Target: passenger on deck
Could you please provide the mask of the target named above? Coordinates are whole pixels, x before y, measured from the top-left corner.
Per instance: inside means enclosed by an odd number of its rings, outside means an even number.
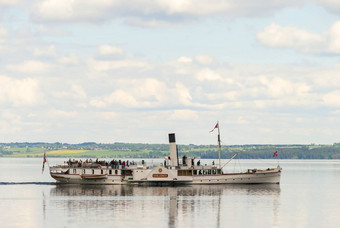
[[[186,161],[187,157],[184,155],[182,159],[183,166],[184,165],[186,165]]]

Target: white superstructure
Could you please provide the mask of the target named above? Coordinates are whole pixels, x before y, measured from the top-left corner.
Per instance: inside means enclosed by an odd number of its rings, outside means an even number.
[[[129,184],[152,185],[166,185],[189,184],[280,184],[281,171],[281,167],[279,166],[262,170],[254,169],[249,169],[245,172],[235,173],[224,173],[220,163],[218,165],[201,165],[199,160],[197,163],[194,158],[188,158],[185,156],[179,159],[174,133],[169,133],[169,148],[170,156],[165,159],[163,164],[155,167],[148,167],[143,160],[142,165],[131,164],[114,160],[109,163],[104,161],[88,162],[69,161],[62,165],[50,167],[50,175],[59,183],[97,184]],[[218,143],[220,152],[220,136],[218,133]]]
[[[267,184],[271,183],[280,184],[281,170],[280,165],[275,168],[269,168],[264,170],[250,169],[245,172],[239,173],[223,173],[222,168],[216,165],[201,165],[200,162],[196,163],[194,159],[183,156],[180,163],[179,160],[176,148],[175,135],[173,134],[169,134],[170,151],[170,157],[166,158],[164,164],[171,164],[169,165],[162,165],[157,167],[146,169],[132,169],[132,178],[127,180],[130,183],[151,185],[153,184],[157,185],[176,184],[261,184],[259,183]],[[176,159],[176,162],[172,161]]]

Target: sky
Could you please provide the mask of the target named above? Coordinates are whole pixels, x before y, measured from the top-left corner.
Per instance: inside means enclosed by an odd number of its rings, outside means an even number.
[[[245,144],[331,144],[340,141],[340,1],[334,0],[180,0],[165,1],[159,0],[30,0],[0,0],[0,142],[51,142],[74,143],[90,142],[105,143],[121,142],[132,143],[168,143],[168,133],[176,133],[176,141],[180,144],[216,144],[216,131],[209,133],[219,120],[222,143],[226,145]]]

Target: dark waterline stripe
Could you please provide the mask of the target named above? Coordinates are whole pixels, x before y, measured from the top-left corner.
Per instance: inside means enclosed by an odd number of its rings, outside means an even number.
[[[0,182],[0,185],[54,185],[57,183],[53,182]]]

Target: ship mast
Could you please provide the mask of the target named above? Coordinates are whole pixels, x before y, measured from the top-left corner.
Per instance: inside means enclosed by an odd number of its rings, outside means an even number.
[[[221,150],[221,146],[220,137],[220,133],[219,122],[217,122],[218,130],[218,148],[219,162],[219,167],[221,170],[221,156],[220,158]]]

